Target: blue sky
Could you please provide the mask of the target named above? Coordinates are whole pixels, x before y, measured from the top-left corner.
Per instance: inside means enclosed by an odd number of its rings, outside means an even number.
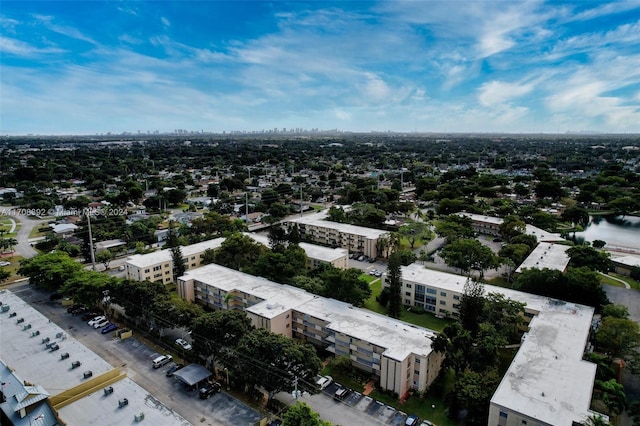
[[[545,132],[588,131],[614,133],[640,133],[640,0],[607,2],[481,1],[288,1],[74,1],[1,1],[0,8],[0,134],[81,134],[185,130],[219,132],[237,130],[255,131],[274,128],[338,129],[348,131],[492,132]]]

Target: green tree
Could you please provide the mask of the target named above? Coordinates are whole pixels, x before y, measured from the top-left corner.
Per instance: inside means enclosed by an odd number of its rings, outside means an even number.
[[[117,279],[108,275],[94,271],[82,269],[74,273],[64,284],[59,290],[63,294],[72,298],[74,302],[93,307],[97,307],[101,305],[105,297],[105,291],[109,291],[115,287]]]
[[[503,219],[503,222],[499,226],[499,231],[502,238],[509,242],[515,237],[519,235],[524,234],[526,230],[526,224],[522,218],[516,215],[509,215]]]
[[[527,257],[530,253],[531,249],[528,245],[524,244],[507,244],[500,248],[498,255],[501,257],[510,259],[517,265],[521,264]]]
[[[298,380],[299,388],[304,388],[305,383],[313,385],[315,376],[323,365],[318,357],[315,348],[307,343],[299,343],[285,336],[271,332],[265,329],[254,329],[241,337],[234,352],[234,371],[248,386],[261,386],[269,392],[269,398],[274,394],[283,390],[290,391],[294,389],[294,380]]]
[[[106,271],[109,267],[110,262],[115,258],[115,255],[108,249],[106,249],[101,251],[96,254],[96,260],[99,262],[103,263]]]
[[[333,267],[332,265],[327,265],[318,277],[324,282],[323,291],[323,296],[333,298],[360,307],[364,305],[364,301],[370,296],[371,290],[367,282],[360,278],[361,270],[353,268],[345,270]]]
[[[307,256],[305,251],[297,245],[291,245],[279,251],[267,251],[261,254],[250,270],[253,273],[279,283],[291,283],[295,276],[305,273],[307,260]]]
[[[604,382],[597,379],[595,383],[596,389],[595,396],[603,402],[612,416],[617,416],[624,411],[627,405],[627,400],[623,385],[619,383],[614,378]]]
[[[599,351],[608,355],[610,359],[619,358],[624,358],[634,354],[636,349],[640,344],[640,326],[635,322],[626,318],[604,317],[600,326],[596,334],[596,346]]]
[[[30,284],[52,291],[58,290],[61,286],[77,272],[83,269],[81,264],[70,258],[68,254],[60,251],[56,251],[52,253],[43,254],[27,259],[23,259],[20,263],[18,274],[30,277]]]
[[[475,239],[460,239],[446,245],[441,251],[440,254],[447,264],[447,265],[458,268],[463,272],[469,274],[471,268],[479,268],[481,271],[481,279],[485,270],[499,267],[499,258],[492,252],[490,248],[484,245]]]
[[[7,271],[2,267],[0,267],[0,283],[1,283],[7,280],[11,275],[12,274],[8,271]]]
[[[470,331],[472,336],[475,337],[480,325],[479,318],[481,318],[484,311],[484,285],[468,278],[464,286],[464,291],[460,300],[459,313],[460,323],[464,329]]]
[[[423,222],[414,222],[412,221],[400,227],[398,231],[400,235],[406,238],[409,241],[412,251],[415,247],[415,241],[423,239],[429,235],[429,228],[427,224]]]
[[[609,253],[586,245],[578,245],[569,248],[566,253],[570,258],[569,266],[576,267],[587,267],[594,270],[604,272],[608,272],[611,266]]]
[[[178,278],[184,275],[187,269],[187,261],[184,257],[180,246],[177,245],[170,248],[173,266],[173,281],[177,282]]]
[[[455,215],[450,215],[436,222],[435,223],[435,230],[438,235],[446,239],[447,243],[451,243],[458,239],[465,238],[472,238],[475,234],[472,227],[470,217]]]
[[[269,249],[256,242],[249,236],[239,233],[235,233],[226,238],[216,253],[216,262],[221,265],[238,270],[250,269],[255,263],[263,252]]]
[[[602,314],[603,317],[611,317],[624,319],[628,319],[629,313],[627,306],[623,305],[612,304],[608,304],[603,307]]]
[[[169,297],[166,289],[162,283],[154,282],[142,282],[125,280],[116,283],[110,293],[111,303],[116,303],[123,307],[126,315],[129,317],[140,319],[147,319],[152,315],[154,304],[158,301],[165,299]]]
[[[216,254],[215,250],[211,248],[208,248],[203,252],[202,257],[202,264],[205,265],[213,263],[215,263],[216,255]]]
[[[467,410],[467,414],[465,421],[465,425],[486,425],[489,412],[490,401],[500,382],[501,378],[497,370],[493,369],[486,372],[479,372],[471,370],[463,373],[456,377],[455,385],[455,394],[458,404]]]
[[[390,293],[389,291],[388,308],[387,314],[393,318],[399,318],[402,307],[402,283],[401,262],[401,258],[396,245],[395,244],[388,259],[387,279],[388,278]]]
[[[290,406],[287,410],[283,417],[283,426],[331,426],[330,422],[322,420],[317,412],[313,411],[310,406],[305,403],[300,402],[296,402],[296,404]]]
[[[194,352],[200,356],[213,366],[218,358],[222,355],[227,355],[232,349],[236,347],[241,338],[253,328],[251,321],[244,312],[235,310],[220,310],[201,315],[196,318],[192,326],[193,346]]]

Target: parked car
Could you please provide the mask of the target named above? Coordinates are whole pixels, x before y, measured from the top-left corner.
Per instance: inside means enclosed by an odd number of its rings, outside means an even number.
[[[190,344],[185,340],[181,338],[179,338],[175,340],[175,342],[176,344],[185,350],[190,350],[192,349],[192,345]]]
[[[431,422],[427,420],[423,420],[420,424],[420,426],[433,426],[435,425]]]
[[[109,319],[108,321],[105,317],[104,319],[98,321],[93,324],[93,328],[98,329],[98,328],[102,328],[108,325],[109,323]]]
[[[108,323],[107,325],[102,328],[101,332],[102,334],[106,334],[117,329],[118,328],[116,324],[112,323]]]
[[[52,301],[60,299],[62,299],[63,295],[57,292],[53,292],[49,297],[50,300]]]
[[[365,260],[365,256],[364,255],[360,255],[357,259],[359,261],[363,261]]]
[[[176,371],[177,371],[184,367],[184,365],[182,364],[177,364],[175,363],[167,370],[166,375],[168,377],[172,377]]]
[[[200,399],[206,399],[210,397],[212,395],[220,391],[221,390],[221,386],[219,383],[215,382],[213,383],[208,383],[203,387],[199,390],[199,395]]]
[[[319,376],[316,381],[316,385],[321,389],[319,390],[323,390],[330,385],[333,381],[332,377],[330,376]]]
[[[163,355],[159,356],[152,361],[152,365],[154,369],[156,369],[161,367],[167,364],[173,360],[172,356],[167,354],[168,355]]]
[[[334,394],[334,400],[341,401],[345,399],[347,395],[351,392],[350,389],[344,388],[339,388]]]
[[[419,418],[418,416],[414,414],[410,414],[407,418],[405,422],[405,426],[414,426],[418,424]]]
[[[73,310],[84,307],[83,305],[73,304],[67,308],[67,312],[70,313],[72,313]]]
[[[97,322],[99,322],[106,319],[105,316],[101,315],[99,316],[97,316],[92,319],[86,323],[90,326],[92,326]]]
[[[80,318],[84,321],[88,321],[94,318],[100,314],[97,312],[87,312]]]

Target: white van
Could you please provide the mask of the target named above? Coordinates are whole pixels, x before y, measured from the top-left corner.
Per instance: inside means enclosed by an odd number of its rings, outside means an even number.
[[[156,358],[152,361],[152,365],[154,369],[156,369],[160,367],[165,365],[171,361],[172,361],[172,356],[170,355],[163,355]]]

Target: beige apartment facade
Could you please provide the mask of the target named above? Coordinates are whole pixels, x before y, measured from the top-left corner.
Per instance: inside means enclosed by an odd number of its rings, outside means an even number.
[[[246,312],[253,325],[292,338],[305,340],[338,356],[350,357],[353,366],[369,374],[380,383],[381,389],[389,389],[401,396],[412,390],[425,391],[437,377],[443,359],[442,355],[434,352],[431,347],[435,332],[380,315],[333,299],[317,296],[297,288],[277,283],[217,265],[208,265],[188,272],[178,280],[178,293],[184,299],[216,309],[236,309]]]
[[[509,299],[525,303],[525,329],[520,348],[491,400],[488,426],[552,425],[557,426],[572,426],[574,422],[579,423],[587,419],[593,412],[589,410],[597,366],[582,359],[588,347],[594,312],[594,308],[490,285],[484,285],[485,294],[492,293],[501,294]],[[468,279],[462,276],[428,269],[415,263],[401,268],[402,280],[402,299],[405,306],[418,306],[437,315],[458,318],[459,306]],[[389,284],[385,275],[385,285]]]
[[[173,282],[173,261],[170,249],[164,249],[159,251],[146,254],[138,254],[128,257],[125,264],[125,274],[127,279],[138,281],[160,282],[166,284]],[[222,238],[215,239],[206,241],[187,246],[181,246],[181,250],[187,271],[202,266],[203,256],[204,252],[208,249],[217,250],[226,239]]]
[[[386,253],[378,253],[377,243],[379,238],[384,238],[389,236],[389,232],[376,229],[334,222],[326,220],[326,211],[286,220],[283,224],[290,230],[296,225],[302,239],[323,245],[333,247],[340,247],[347,250],[352,253],[360,253],[369,258],[383,257]]]

